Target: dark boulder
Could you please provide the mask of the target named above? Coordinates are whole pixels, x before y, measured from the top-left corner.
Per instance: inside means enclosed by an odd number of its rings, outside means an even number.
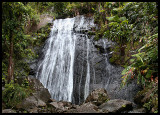
[[[77,105],[75,109],[71,109],[66,112],[67,113],[102,113],[102,111],[98,109],[98,107],[90,102],[86,103],[81,104],[83,105],[78,106]]]
[[[90,102],[91,102],[96,105],[98,106],[105,102],[109,100],[109,97],[106,90],[103,88],[99,88],[101,89],[96,89],[91,92],[87,98],[86,97],[85,103]]]
[[[27,111],[31,111],[30,110],[35,108],[36,107],[42,107],[46,106],[46,103],[39,99],[34,96],[30,96],[30,97],[24,99],[21,103],[16,106],[17,109],[22,109]]]
[[[130,110],[132,109],[132,103],[129,101],[124,100],[120,99],[112,99],[114,100],[110,100],[105,103],[104,103],[98,107],[101,109],[105,112],[110,113],[119,113],[123,111]]]
[[[136,108],[132,110],[127,113],[146,113],[147,112],[145,108]]]
[[[41,100],[45,102],[48,102],[51,97],[50,93],[49,93],[48,89],[44,88],[39,89],[41,90],[34,92],[36,93],[33,93],[34,96]]]
[[[72,103],[71,102],[63,101],[59,101],[57,102],[55,101],[50,103],[49,102],[48,106],[51,110],[51,112],[63,113],[69,110],[69,109],[73,108],[72,105]]]

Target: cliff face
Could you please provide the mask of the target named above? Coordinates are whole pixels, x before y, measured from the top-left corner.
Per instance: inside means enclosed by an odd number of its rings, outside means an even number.
[[[80,15],[73,18],[62,19],[58,19],[57,22],[60,21],[62,22],[57,25],[54,21],[55,27],[55,31],[53,31],[51,37],[53,36],[53,43],[50,43],[51,46],[48,45],[51,39],[52,38],[48,38],[45,43],[44,47],[41,51],[39,59],[36,67],[38,74],[34,76],[40,79],[46,79],[44,80],[40,80],[46,88],[48,87],[51,94],[56,94],[52,92],[57,91],[57,94],[61,98],[65,98],[58,92],[61,89],[55,89],[58,88],[63,87],[67,96],[67,90],[72,87],[67,86],[68,82],[67,75],[73,74],[73,84],[69,85],[73,85],[72,96],[72,103],[81,104],[86,98],[91,91],[98,88],[105,88],[112,99],[118,98],[133,101],[133,97],[139,89],[136,83],[136,81],[132,83],[120,90],[121,78],[122,77],[121,72],[124,68],[110,64],[109,60],[112,56],[111,48],[116,46],[116,43],[109,41],[105,38],[100,39],[97,41],[94,40],[95,35],[88,34],[92,31],[92,28],[98,28],[94,24],[93,18]],[[70,20],[74,20],[73,30],[71,30],[71,37],[75,37],[75,49],[72,55],[74,55],[73,66],[73,73],[69,74],[66,72],[71,70],[70,65],[69,49],[73,50],[69,48],[74,46],[69,46],[65,43],[70,43],[70,39],[69,41],[65,31],[70,31],[66,29],[68,28],[63,28],[64,21]],[[54,71],[52,75],[48,73],[43,73],[49,70],[44,71],[43,69],[50,68],[50,67],[55,68],[49,65],[54,63],[57,64],[55,69],[48,71]],[[48,49],[46,48],[52,48],[51,53],[47,53]],[[64,80],[63,86],[56,86],[59,84]],[[61,79],[60,77],[62,73],[65,80]],[[45,57],[46,54],[50,59],[46,60]],[[57,79],[58,80],[56,83],[52,83]],[[56,54],[59,56],[55,59]],[[60,36],[64,36],[63,40]],[[60,41],[56,41],[59,39],[56,37],[59,37]],[[52,60],[56,62],[48,62]],[[39,67],[44,65],[47,67]],[[60,65],[64,65],[62,69]],[[56,73],[61,70],[63,72]],[[59,45],[61,44],[61,47],[57,46]],[[60,55],[61,52],[65,52],[63,53]],[[65,60],[60,60],[63,58]],[[66,86],[68,88],[65,90]],[[57,100],[59,98],[56,96]],[[45,59],[45,63],[43,63]],[[68,24],[68,22],[65,23]],[[65,35],[60,34],[66,34]]]

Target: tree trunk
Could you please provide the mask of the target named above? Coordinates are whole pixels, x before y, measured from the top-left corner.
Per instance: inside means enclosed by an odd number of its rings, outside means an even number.
[[[13,62],[13,38],[11,30],[10,33],[10,44],[9,51],[10,49],[9,54],[9,60],[8,73],[8,83],[12,80],[14,79],[13,74],[14,73],[13,68],[14,63]]]

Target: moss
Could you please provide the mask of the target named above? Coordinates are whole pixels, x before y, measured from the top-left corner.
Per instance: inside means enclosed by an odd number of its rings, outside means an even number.
[[[107,102],[111,99],[106,99],[105,102]]]
[[[127,107],[125,106],[127,105],[122,105],[123,108]]]
[[[99,93],[98,95],[99,95],[98,99],[100,103],[104,102],[108,102],[106,101],[110,100],[108,96],[102,95],[104,94]]]
[[[88,35],[95,35],[95,32],[94,31],[90,31],[89,30]]]
[[[111,58],[109,59],[110,63],[118,65],[121,65],[123,63],[119,60],[121,59],[120,53],[119,46],[115,46],[114,48],[111,48],[111,51],[115,52],[113,53]]]

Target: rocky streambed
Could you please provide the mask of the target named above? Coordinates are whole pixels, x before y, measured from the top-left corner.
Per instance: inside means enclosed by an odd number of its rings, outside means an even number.
[[[29,97],[25,98],[22,102],[17,105],[12,109],[7,108],[2,110],[2,113],[146,113],[146,112],[145,108],[141,108],[137,107],[135,103],[126,100],[120,99],[111,99],[107,93],[107,91],[103,88],[96,89],[91,92],[83,103],[79,105],[72,104],[71,102],[63,101],[57,101],[53,99],[51,99],[51,96],[48,90],[49,89],[44,88],[44,87],[41,82],[37,79],[33,78],[28,78],[29,82],[30,80],[29,84],[33,86],[34,90],[34,91]]]

